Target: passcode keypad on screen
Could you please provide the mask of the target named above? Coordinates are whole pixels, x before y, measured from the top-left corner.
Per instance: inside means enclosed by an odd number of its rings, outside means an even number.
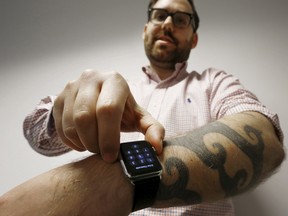
[[[153,156],[151,151],[153,151],[152,147],[151,149],[147,147],[141,148],[141,145],[139,144],[134,144],[130,146],[130,148],[125,151],[125,153],[127,157],[128,163],[132,166],[141,166],[150,164],[154,162]]]

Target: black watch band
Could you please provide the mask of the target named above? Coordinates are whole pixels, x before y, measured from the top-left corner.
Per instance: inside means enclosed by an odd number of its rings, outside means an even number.
[[[160,182],[160,176],[155,176],[145,179],[143,179],[138,181],[134,181],[134,198],[132,210],[133,212],[142,209],[152,206],[155,200],[158,190]]]

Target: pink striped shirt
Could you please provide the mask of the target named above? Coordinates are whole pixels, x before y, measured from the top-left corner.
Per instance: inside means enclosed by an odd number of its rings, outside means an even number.
[[[175,66],[175,71],[170,77],[165,80],[160,80],[156,73],[148,67],[143,68],[142,78],[135,83],[129,83],[130,89],[137,102],[149,112],[165,127],[166,137],[178,135],[187,132],[230,114],[246,111],[256,111],[261,113],[269,118],[273,124],[281,140],[283,140],[283,136],[277,116],[259,102],[256,96],[241,85],[238,79],[220,70],[209,68],[200,74],[194,71],[190,73],[186,72],[187,63],[182,63]],[[24,134],[33,149],[42,154],[52,156],[59,155],[71,150],[70,148],[62,144],[55,132],[54,122],[51,113],[55,96],[49,96],[43,99],[31,114],[27,116],[24,122]],[[213,203],[206,203],[197,205],[180,207],[175,207],[164,209],[157,209],[149,208],[132,213],[131,215],[189,215],[206,216],[210,215],[217,216],[230,216],[234,215],[233,202],[229,199],[220,201]],[[139,140],[145,138],[141,133],[121,133],[121,142],[135,140]]]

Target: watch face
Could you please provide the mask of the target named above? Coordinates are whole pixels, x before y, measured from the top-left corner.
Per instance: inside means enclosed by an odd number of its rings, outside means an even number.
[[[159,173],[162,169],[162,167],[151,144],[145,141],[134,141],[136,142],[132,142],[124,143],[120,144],[121,161],[122,165],[124,165],[126,170],[129,177],[134,177],[148,175],[154,173]]]

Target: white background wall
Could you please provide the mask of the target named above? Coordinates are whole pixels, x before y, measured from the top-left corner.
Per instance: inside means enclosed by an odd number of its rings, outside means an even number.
[[[144,53],[141,35],[146,19],[146,6],[149,0],[122,0],[28,0],[24,1],[14,0],[0,0],[0,136],[1,140],[0,161],[0,195],[20,183],[32,177],[52,168],[71,161],[84,155],[74,152],[59,157],[49,158],[35,153],[28,145],[22,134],[22,123],[24,118],[44,96],[59,93],[67,81],[77,78],[85,68],[93,68],[106,71],[117,70],[129,78],[137,78],[141,66],[147,63]],[[192,52],[189,62],[189,70],[195,69],[201,71],[210,66],[221,68],[239,78],[245,86],[254,92],[264,104],[279,114],[284,133],[287,138],[288,125],[287,102],[288,82],[288,17],[286,0],[240,0],[195,0],[201,19],[198,47]],[[279,172],[255,190],[235,198],[237,216],[283,216],[288,215],[287,187],[288,173],[288,164],[285,160]]]

